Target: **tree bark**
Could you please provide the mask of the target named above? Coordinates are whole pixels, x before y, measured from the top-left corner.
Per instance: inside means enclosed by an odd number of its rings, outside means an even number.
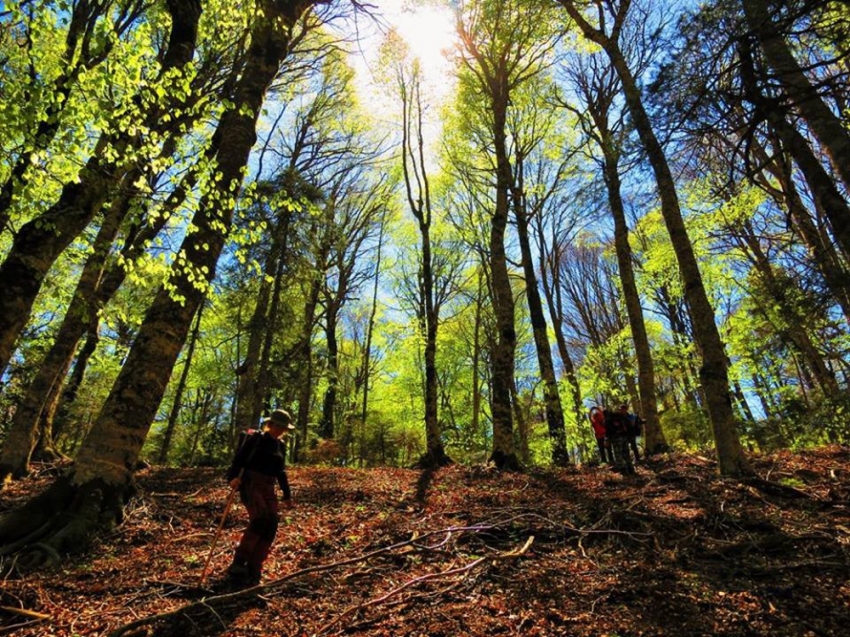
[[[417,468],[430,469],[451,464],[451,459],[446,455],[443,444],[438,407],[438,378],[436,361],[440,303],[435,296],[435,276],[432,252],[431,233],[432,212],[429,180],[425,167],[425,161],[421,95],[418,75],[414,70],[408,87],[403,66],[398,72],[398,80],[402,101],[402,168],[409,209],[418,222],[421,250],[421,302],[420,323],[424,329],[425,343],[424,360],[425,374],[424,397],[424,419],[426,438],[426,454],[416,463]]]
[[[0,290],[0,370],[4,370],[13,352],[16,340],[28,321],[34,303],[46,274],[58,257],[85,228],[108,200],[124,172],[128,170],[127,159],[115,162],[104,159],[105,150],[110,149],[118,158],[142,142],[141,138],[131,138],[125,133],[112,134],[104,133],[76,182],[65,185],[57,203],[22,227],[0,269],[0,278],[4,283]],[[200,12],[200,0],[172,0],[168,5],[172,20],[171,38],[159,73],[160,79],[169,71],[185,66],[194,56],[198,19]],[[161,132],[174,125],[158,117],[164,109],[183,106],[170,100],[167,104],[147,109],[144,123],[153,130]],[[152,104],[160,103],[152,98]]]
[[[564,467],[570,465],[570,460],[567,445],[565,421],[551,351],[548,334],[548,328],[539,291],[537,276],[535,272],[528,227],[529,221],[524,208],[522,185],[515,195],[514,209],[526,286],[526,296],[539,367],[544,386],[545,412],[551,446],[551,458],[553,466]]]
[[[772,67],[792,106],[802,116],[830,159],[833,167],[843,182],[846,188],[850,188],[850,137],[846,125],[824,101],[796,59],[778,27],[772,19],[768,3],[764,0],[740,0],[749,26],[755,34],[768,63]]]
[[[195,319],[195,325],[190,336],[188,349],[184,361],[184,366],[177,384],[172,405],[157,459],[158,464],[165,464],[167,460],[183,401],[183,396],[186,389],[190,370],[200,332],[201,320],[204,304],[200,303]]]
[[[550,258],[545,258],[545,238],[542,224],[538,224],[537,241],[540,258],[540,266],[542,285],[554,331],[558,351],[564,370],[564,377],[567,382],[573,413],[577,426],[585,422],[585,416],[580,387],[574,364],[568,348],[563,328],[564,319],[562,302],[561,279],[559,271],[560,257],[560,246],[553,242]]]
[[[842,310],[846,321],[850,324],[850,276],[832,241],[824,241],[813,219],[812,214],[804,203],[794,181],[791,168],[784,149],[781,145],[776,156],[769,161],[763,161],[766,169],[779,183],[781,190],[781,204],[787,209],[793,223],[793,227],[807,249],[814,263]],[[762,151],[762,156],[767,155]]]
[[[52,433],[58,436],[62,424],[54,431],[54,417],[60,412],[59,405],[66,393],[60,391],[64,377],[71,365],[78,342],[87,331],[96,335],[86,346],[92,346],[96,341],[100,311],[123,284],[127,270],[117,261],[108,267],[106,262],[111,245],[122,221],[126,216],[132,199],[131,186],[140,175],[139,171],[131,170],[125,178],[121,189],[103,222],[93,245],[93,252],[85,264],[70,304],[52,345],[39,368],[16,411],[9,440],[14,442],[0,453],[0,478],[6,479],[20,477],[26,474],[32,448],[21,442],[25,437],[37,442],[38,446],[52,447]],[[127,240],[120,254],[125,263],[132,263],[143,253],[148,242],[154,238],[165,225],[172,210],[184,200],[186,190],[195,179],[188,177],[185,183],[168,197],[162,212],[149,223],[140,220],[127,232]],[[88,357],[94,352],[85,348],[75,369],[77,375],[68,382],[75,385],[70,391],[74,394],[82,379]]]
[[[613,29],[614,37],[609,37],[589,24],[582,16],[573,0],[559,0],[586,38],[602,47],[621,81],[626,104],[653,171],[661,203],[661,210],[675,254],[684,285],[684,294],[691,313],[697,344],[701,351],[702,363],[699,373],[713,432],[720,472],[724,475],[737,476],[751,473],[740,442],[734,417],[725,355],[712,308],[705,290],[697,261],[683,219],[674,180],[662,148],[655,134],[643,104],[640,89],[617,42],[617,38],[628,8],[628,2],[622,3]]]
[[[108,4],[83,0],[74,4],[70,14],[61,61],[64,67],[60,73],[53,81],[49,99],[35,129],[27,143],[21,144],[26,150],[17,157],[6,179],[0,187],[0,233],[7,226],[15,194],[21,191],[26,185],[26,172],[36,169],[38,162],[34,160],[38,153],[48,148],[63,124],[62,114],[69,101],[71,93],[81,74],[93,69],[106,60],[121,35],[117,30],[96,49],[91,48],[101,18],[108,14]],[[129,28],[149,7],[143,2],[138,2],[127,13],[123,28]],[[40,91],[28,91],[28,95],[44,98]]]
[[[301,339],[301,346],[298,357],[301,362],[300,390],[296,426],[300,436],[296,441],[294,450],[295,462],[300,459],[302,447],[307,442],[308,430],[308,424],[313,388],[313,369],[312,336],[315,325],[315,317],[318,303],[319,289],[319,283],[318,278],[314,276],[311,282],[304,309],[304,318]]]
[[[764,95],[757,82],[755,62],[747,41],[742,41],[739,47],[741,77],[746,99],[754,105],[776,134],[785,149],[794,160],[807,183],[817,204],[828,220],[833,234],[845,258],[850,258],[850,208],[831,176],[827,172],[801,133],[788,122],[778,103]]]
[[[269,310],[272,291],[272,281],[276,279],[277,263],[280,257],[280,245],[275,237],[265,261],[253,314],[248,324],[248,344],[245,358],[239,368],[237,392],[236,426],[239,431],[257,427],[259,422],[262,391],[257,385],[263,373],[261,358],[265,333],[272,331],[269,322],[270,314]]]
[[[333,439],[335,431],[335,416],[337,392],[339,376],[338,346],[337,335],[337,319],[336,310],[332,307],[328,307],[326,313],[326,324],[325,331],[327,350],[327,387],[324,395],[321,421],[319,425],[319,436],[324,439]]]
[[[10,481],[27,475],[31,456],[37,441],[40,422],[46,399],[57,396],[59,387],[70,366],[73,352],[80,337],[92,319],[90,301],[99,283],[110,249],[126,210],[127,196],[119,196],[110,208],[93,243],[93,251],[85,264],[67,312],[51,347],[17,407],[0,456],[0,489]]]
[[[232,220],[234,198],[239,189],[250,152],[256,138],[256,125],[266,92],[288,51],[289,28],[312,3],[260,1],[233,101],[235,106],[223,114],[213,137],[217,163],[216,175],[190,223],[193,231],[186,236],[180,250],[183,259],[174,262],[168,284],[161,287],[145,317],[124,364],[101,411],[79,451],[72,473],[31,503],[15,511],[0,522],[0,545],[26,538],[38,529],[39,541],[57,552],[79,549],[87,544],[93,530],[120,519],[122,498],[126,496],[139,455],[194,316],[205,295],[207,285],[211,281]],[[33,547],[34,555],[46,555]],[[56,517],[56,511],[68,512]]]
[[[619,168],[619,153],[615,147],[613,138],[608,126],[607,113],[597,112],[591,104],[591,110],[595,125],[599,133],[603,158],[603,172],[611,211],[614,221],[614,240],[621,283],[638,365],[639,402],[635,404],[637,412],[645,421],[643,432],[645,453],[650,455],[669,449],[658,416],[654,365],[635,276],[627,222],[622,198]]]

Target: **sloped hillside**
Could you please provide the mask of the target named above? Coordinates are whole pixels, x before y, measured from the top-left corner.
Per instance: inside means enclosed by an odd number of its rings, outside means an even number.
[[[786,453],[753,459],[759,478],[745,482],[720,479],[710,459],[672,454],[638,466],[637,476],[624,477],[602,467],[503,475],[485,467],[453,467],[430,474],[407,470],[381,469],[292,468],[289,472],[298,506],[286,512],[263,584],[249,591],[229,590],[220,578],[246,517],[238,505],[226,520],[205,587],[197,586],[227,494],[220,470],[150,469],[139,474],[139,495],[127,509],[125,523],[110,536],[98,539],[86,556],[70,557],[50,572],[17,573],[14,557],[5,558],[0,603],[0,633],[23,637],[97,635],[251,636],[256,635],[619,635],[845,635],[850,620],[850,449],[834,447],[801,454]],[[42,467],[40,474],[0,494],[0,511],[6,510],[51,479],[52,467]]]

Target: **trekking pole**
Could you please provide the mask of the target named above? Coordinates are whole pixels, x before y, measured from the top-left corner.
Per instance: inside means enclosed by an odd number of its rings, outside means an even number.
[[[233,502],[238,489],[231,487],[221,519],[213,539],[209,554],[208,555],[202,572],[200,576],[199,584],[201,587],[204,585],[209,567],[217,542],[219,538],[228,514]]]

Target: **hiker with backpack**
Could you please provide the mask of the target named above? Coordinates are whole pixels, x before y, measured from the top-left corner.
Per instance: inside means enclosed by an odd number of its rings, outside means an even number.
[[[598,447],[601,463],[613,463],[612,451],[606,437],[605,416],[601,407],[597,406],[593,406],[588,415],[591,425]]]
[[[236,548],[233,562],[228,569],[228,576],[235,585],[257,586],[261,577],[263,564],[268,556],[279,525],[278,504],[275,488],[276,482],[280,487],[283,495],[282,502],[285,507],[292,508],[291,492],[285,468],[285,446],[280,438],[296,429],[288,412],[277,408],[263,424],[263,430],[250,433],[237,450],[226,476],[231,488],[239,491],[240,499],[248,511],[249,523]]]
[[[635,470],[632,461],[629,447],[628,432],[629,425],[627,416],[628,412],[627,406],[621,405],[618,410],[604,410],[606,430],[606,436],[613,452],[614,470],[627,474],[634,474]]]

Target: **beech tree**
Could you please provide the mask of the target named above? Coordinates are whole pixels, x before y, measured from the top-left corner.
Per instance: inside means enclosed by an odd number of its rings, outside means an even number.
[[[50,148],[56,137],[68,124],[66,110],[76,115],[81,107],[79,101],[89,86],[81,79],[110,59],[116,47],[144,18],[150,7],[143,1],[81,0],[72,4],[65,29],[61,29],[61,12],[46,2],[5,2],[4,27],[28,40],[55,41],[56,50],[55,61],[52,55],[26,55],[25,47],[9,50],[5,65],[20,65],[14,77],[4,82],[3,143],[8,153],[0,187],[0,232],[9,230],[9,222],[20,213],[12,206],[15,198],[20,203],[35,195],[29,189],[40,155]],[[39,68],[38,64],[53,60],[56,68]]]
[[[158,155],[145,136],[135,131],[138,125],[152,136],[178,134],[182,118],[161,116],[167,112],[191,112],[195,97],[190,88],[191,72],[184,68],[190,63],[195,50],[201,6],[199,0],[173,0],[167,4],[172,22],[167,49],[157,62],[158,71],[146,87],[113,110],[89,158],[77,177],[64,185],[57,201],[46,210],[27,222],[16,232],[12,245],[0,267],[0,278],[7,282],[0,290],[0,369],[5,368],[13,352],[16,340],[27,322],[45,274],[68,245],[80,234],[108,200],[112,189],[118,186],[124,176],[138,170],[137,177],[149,171],[150,162],[146,162],[146,154]]]
[[[726,358],[712,307],[705,290],[697,261],[683,219],[675,182],[661,144],[656,135],[646,110],[640,88],[621,47],[620,38],[633,3],[628,0],[611,4],[596,1],[592,3],[596,18],[589,18],[580,5],[572,0],[558,0],[584,37],[600,46],[608,57],[621,83],[626,104],[654,174],[661,203],[661,210],[676,256],[702,359],[700,377],[711,422],[720,471],[725,475],[741,475],[750,471],[742,450],[732,408]]]
[[[415,276],[415,292],[409,296],[424,338],[424,419],[426,438],[426,451],[417,464],[425,469],[445,466],[452,463],[444,448],[438,409],[438,387],[437,348],[440,313],[443,304],[450,299],[455,277],[451,263],[435,256],[432,237],[435,218],[432,177],[427,165],[426,117],[429,105],[425,96],[419,58],[411,58],[410,53],[395,33],[390,32],[384,44],[385,63],[390,67],[392,91],[400,102],[401,118],[401,145],[400,150],[401,168],[407,207],[417,223],[420,243],[420,252],[417,256],[418,266]]]
[[[300,17],[314,3],[274,3],[260,0],[250,22],[250,40],[239,75],[233,80],[233,107],[222,114],[211,143],[215,151],[216,171],[205,190],[166,283],[160,289],[148,311],[107,400],[78,453],[72,471],[35,498],[0,520],[0,544],[29,547],[32,560],[54,559],[57,553],[84,547],[92,531],[121,519],[122,503],[131,488],[135,466],[175,362],[187,336],[192,319],[205,296],[232,221],[234,203],[256,135],[255,128],[267,90],[289,50],[293,31]]]
[[[588,55],[576,54],[571,57],[572,62],[565,71],[581,104],[578,116],[587,135],[597,149],[596,154],[607,193],[608,206],[614,222],[614,243],[624,304],[626,309],[636,354],[639,393],[635,409],[646,422],[643,434],[646,452],[650,454],[668,447],[658,419],[654,365],[645,323],[641,297],[635,279],[632,251],[622,190],[621,161],[626,141],[624,113],[618,101],[620,86],[616,73],[602,58],[602,53]],[[646,44],[645,29],[649,28],[647,24],[641,22],[636,33],[624,37],[639,67],[645,68],[651,58],[651,51],[641,46]]]
[[[486,145],[490,170],[494,178],[493,191],[494,203],[490,218],[489,263],[493,309],[497,324],[498,337],[493,349],[492,372],[493,460],[498,468],[517,469],[519,465],[514,448],[511,396],[516,349],[515,300],[508,272],[505,242],[514,178],[508,134],[508,121],[511,99],[516,90],[546,68],[547,56],[551,50],[548,17],[544,3],[516,2],[512,0],[495,0],[478,3],[460,3],[457,10],[457,32],[460,39],[460,60],[467,74],[461,77],[461,90],[468,92],[467,103],[484,107],[477,116],[488,137],[479,139]]]
[[[545,214],[548,202],[562,192],[564,168],[544,159],[552,150],[546,146],[548,140],[559,137],[555,118],[536,102],[538,93],[545,92],[548,83],[541,86],[534,86],[524,95],[516,94],[513,99],[514,112],[509,129],[514,143],[514,176],[511,198],[525,282],[525,292],[539,369],[543,385],[546,418],[551,446],[552,462],[556,467],[569,465],[565,420],[553,360],[548,327],[540,291],[535,257],[532,251],[531,228],[534,220],[541,224],[539,217]],[[581,411],[574,403],[574,412]]]

